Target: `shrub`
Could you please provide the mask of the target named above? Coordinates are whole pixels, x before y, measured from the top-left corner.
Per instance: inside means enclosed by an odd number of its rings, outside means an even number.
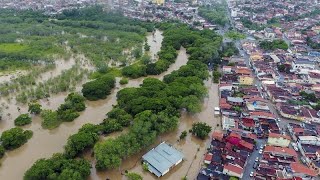
[[[119,83],[122,85],[127,84],[128,84],[128,79],[126,78],[122,78]]]
[[[14,124],[17,126],[23,126],[31,123],[32,119],[31,118],[28,114],[22,114],[20,115],[14,120]]]

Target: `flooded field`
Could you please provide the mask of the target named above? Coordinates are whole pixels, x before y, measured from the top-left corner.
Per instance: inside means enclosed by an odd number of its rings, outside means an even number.
[[[86,101],[86,110],[80,113],[81,115],[72,122],[64,122],[57,128],[53,130],[46,130],[41,127],[41,120],[38,116],[34,116],[32,124],[24,127],[24,129],[32,130],[34,133],[33,137],[23,146],[13,151],[8,151],[1,161],[0,174],[0,179],[10,179],[14,180],[22,179],[24,173],[37,159],[51,157],[52,154],[63,151],[63,147],[66,143],[69,136],[77,132],[80,127],[87,123],[99,124],[105,117],[106,113],[112,109],[112,105],[116,105],[116,95],[119,90],[126,87],[138,87],[143,81],[144,77],[132,80],[126,85],[119,85],[120,78],[117,78],[116,88],[112,92],[107,99],[92,102]],[[204,99],[202,112],[194,115],[192,115],[182,112],[178,129],[170,133],[161,136],[153,146],[155,146],[162,141],[166,141],[182,151],[185,156],[185,161],[161,179],[180,179],[186,175],[191,178],[194,178],[198,172],[208,141],[202,141],[188,134],[187,138],[180,142],[177,141],[182,131],[190,129],[193,122],[206,122],[214,127],[220,128],[215,125],[221,121],[213,116],[214,107],[218,105],[217,85],[211,83],[211,78],[205,83],[209,91],[209,96]],[[90,179],[121,179],[125,177],[121,175],[121,171],[128,170],[138,172],[143,175],[145,179],[156,179],[153,175],[148,172],[143,172],[140,163],[141,156],[147,151],[143,151],[135,156],[129,158],[125,160],[119,169],[110,171],[96,172],[93,159],[92,164],[92,171]],[[0,101],[0,105],[3,110],[3,119],[0,123],[0,133],[15,126],[13,120],[21,113],[27,113],[27,105],[17,105],[14,100],[9,101],[2,98]],[[186,64],[188,59],[185,48],[181,48],[176,61],[166,72],[156,76],[148,76],[161,79],[166,75]],[[59,105],[63,102],[68,93],[60,93],[47,99],[39,101],[43,108],[50,109],[57,109]],[[147,37],[150,47],[150,55],[151,53],[154,57],[161,48],[162,36],[160,31],[155,31],[155,37],[151,34]],[[72,68],[73,61],[67,61],[66,64],[58,64],[53,72],[46,72],[39,78],[43,81],[58,75],[63,69]],[[83,58],[80,62],[86,69],[91,67]],[[127,131],[114,133],[105,138],[115,137]],[[91,159],[89,151],[85,158]],[[77,91],[81,91],[81,84],[78,85]]]

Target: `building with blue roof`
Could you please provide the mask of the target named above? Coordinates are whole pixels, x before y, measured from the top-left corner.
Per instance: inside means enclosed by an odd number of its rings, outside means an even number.
[[[170,171],[170,169],[171,169],[183,161],[184,155],[173,147],[169,145],[164,142],[163,142],[154,148],[144,155],[142,157],[143,161],[148,165],[148,170],[152,173],[156,175],[158,177],[160,177],[164,175]]]

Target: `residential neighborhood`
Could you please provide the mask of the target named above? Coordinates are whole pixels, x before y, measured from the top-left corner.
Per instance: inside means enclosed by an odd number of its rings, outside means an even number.
[[[320,126],[319,85],[320,70],[319,65],[319,36],[320,14],[318,1],[231,1],[228,4],[230,16],[231,27],[246,35],[246,39],[240,39],[235,42],[239,51],[239,55],[223,58],[219,71],[221,75],[219,81],[219,108],[221,119],[222,132],[217,131],[212,134],[210,147],[204,158],[204,167],[199,171],[198,179],[230,179],[234,177],[241,179],[318,179],[320,174],[320,134],[319,130]],[[277,45],[283,42],[284,46]]]

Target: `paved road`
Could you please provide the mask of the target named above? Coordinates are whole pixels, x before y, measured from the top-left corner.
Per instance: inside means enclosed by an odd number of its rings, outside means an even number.
[[[256,158],[259,157],[260,160],[262,155],[258,152],[259,150],[254,150],[254,151],[249,158],[247,162],[247,165],[246,165],[242,179],[245,180],[247,180],[251,179],[250,174],[252,172],[256,169],[253,168],[253,164],[254,164]],[[260,147],[266,144],[266,140],[262,139],[256,139],[257,144],[256,148],[257,147],[260,149]]]

